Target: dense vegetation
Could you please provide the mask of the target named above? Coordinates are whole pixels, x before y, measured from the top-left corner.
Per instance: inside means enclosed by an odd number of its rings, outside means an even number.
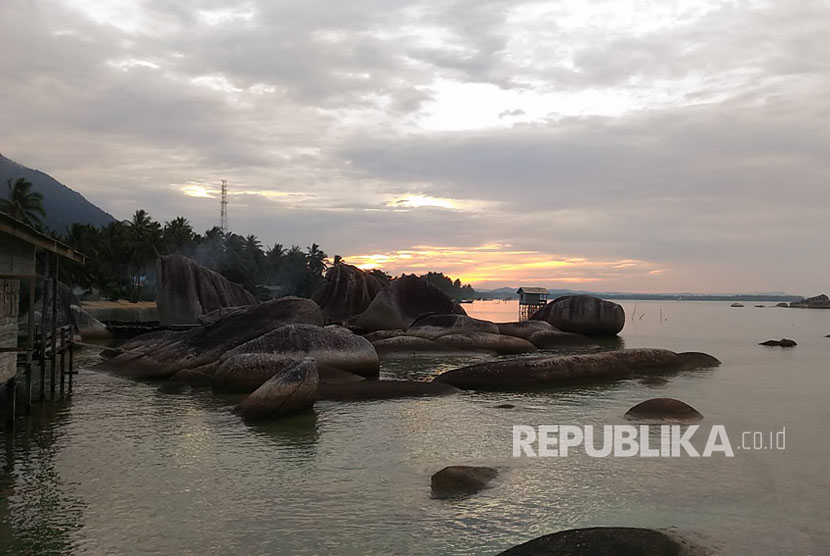
[[[154,220],[143,210],[138,210],[129,221],[115,222],[101,228],[88,225],[74,224],[63,239],[69,245],[87,256],[86,267],[73,269],[73,281],[85,289],[96,289],[109,298],[135,298],[153,299],[154,291],[143,284],[146,276],[152,276],[155,259],[160,255],[176,253],[189,257],[256,294],[258,285],[279,285],[281,295],[309,296],[321,282],[328,263],[326,254],[316,243],[304,249],[295,245],[287,248],[279,243],[265,249],[257,236],[223,233],[217,226],[198,235],[186,218],[178,217],[162,225]]]
[[[154,299],[154,262],[159,255],[181,254],[243,286],[254,294],[259,293],[260,286],[277,286],[277,295],[294,295],[309,297],[322,282],[324,274],[331,261],[315,242],[304,250],[298,245],[287,247],[278,243],[266,248],[255,235],[242,236],[234,233],[223,233],[217,226],[198,235],[186,218],[178,217],[162,224],[152,219],[146,211],[138,210],[130,220],[113,222],[102,227],[74,223],[63,236],[51,234],[86,256],[86,266],[71,265],[63,269],[62,280],[112,299]],[[42,229],[39,217],[43,217],[42,196],[31,191],[31,184],[22,178],[8,181],[10,197],[0,205],[0,211]],[[471,298],[474,293],[472,287],[438,273],[430,272],[423,277],[456,299]],[[393,278],[378,268],[368,272],[385,284]],[[340,256],[334,256],[333,264],[345,263]]]

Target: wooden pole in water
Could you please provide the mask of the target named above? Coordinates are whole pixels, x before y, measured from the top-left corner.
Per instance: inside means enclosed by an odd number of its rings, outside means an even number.
[[[39,390],[41,403],[46,397],[46,374],[45,351],[46,317],[46,304],[48,300],[49,280],[49,257],[47,252],[45,259],[45,270],[43,284],[41,304],[41,327],[38,335],[39,339],[38,343],[39,351],[40,375],[40,385]]]
[[[53,401],[55,399],[56,387],[57,331],[57,308],[58,286],[59,259],[57,255],[53,255],[54,261],[54,268],[52,276],[52,297],[51,312],[52,316],[51,333],[51,347],[50,376],[51,381],[50,386],[50,396]]]
[[[25,369],[26,385],[26,414],[31,415],[32,399],[32,370],[34,343],[35,326],[34,317],[34,303],[36,292],[36,284],[34,270],[28,282],[29,292],[28,323],[27,338],[27,345]]]
[[[65,388],[65,369],[66,347],[66,333],[67,331],[65,327],[61,327],[60,332],[60,396],[63,397]]]
[[[74,341],[70,336],[69,345],[69,368],[68,373],[69,371],[68,393],[72,394],[73,378],[74,370],[73,372],[74,349]]]

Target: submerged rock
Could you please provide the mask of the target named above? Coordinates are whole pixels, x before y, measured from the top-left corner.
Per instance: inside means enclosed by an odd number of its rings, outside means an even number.
[[[432,340],[451,334],[489,333],[499,335],[499,328],[495,323],[470,317],[465,315],[453,314],[431,314],[419,318],[411,324],[406,333],[411,336],[416,336]]]
[[[413,275],[407,275],[393,280],[378,293],[363,313],[351,320],[350,324],[364,332],[389,329],[407,329],[418,317],[430,313],[447,314],[452,313],[465,315],[464,310],[440,289],[423,279]]]
[[[509,355],[536,352],[537,348],[531,343],[518,337],[480,332],[449,334],[437,338],[436,343],[455,350],[474,351],[487,351],[494,352],[500,355]]]
[[[321,308],[327,322],[343,322],[365,311],[374,298],[383,288],[381,282],[374,277],[351,265],[345,264],[339,264],[332,267],[326,272],[325,281],[314,293],[312,298]]]
[[[191,259],[178,255],[159,256],[156,265],[158,289],[156,302],[158,309],[159,321],[162,325],[179,324],[196,324],[200,315],[224,307],[232,307],[257,304],[257,300],[253,295],[242,287],[229,281],[220,274],[199,265]]]
[[[684,365],[682,359],[675,353],[668,350],[649,348],[634,348],[600,353],[534,358],[521,358],[483,363],[445,372],[437,376],[434,380],[464,389],[505,390],[542,388],[584,381],[608,380],[628,377],[638,374],[653,374],[681,369]]]
[[[363,376],[377,376],[379,372],[379,360],[375,349],[369,341],[345,328],[337,326],[322,327],[306,324],[287,324],[247,342],[231,350],[221,357],[222,362],[238,354],[247,353],[271,353],[293,359],[314,358],[318,364],[332,367]]]
[[[643,402],[631,408],[624,416],[628,419],[646,419],[667,420],[689,422],[703,420],[703,415],[684,402],[673,398],[655,398]]]
[[[619,527],[596,527],[591,528],[567,530],[540,537],[502,552],[497,556],[679,556],[687,553],[682,543],[664,533],[650,529]]]
[[[785,338],[778,340],[768,340],[760,343],[759,345],[767,346],[788,347],[794,347],[798,344],[794,340]]]
[[[488,467],[460,466],[448,466],[431,476],[431,494],[433,498],[440,499],[468,496],[485,489],[488,485],[499,473],[496,469]]]
[[[278,327],[286,324],[301,323],[322,326],[323,318],[318,306],[311,300],[293,297],[287,297],[256,305],[252,305],[229,312],[209,325],[200,326],[185,332],[165,332],[139,336],[124,346],[133,348],[120,355],[99,364],[98,368],[136,379],[155,380],[167,379],[180,370],[197,368],[216,362],[229,351]]]
[[[531,320],[539,320],[546,321],[559,330],[592,336],[612,336],[618,334],[623,328],[625,321],[625,314],[623,308],[619,304],[588,295],[572,295],[556,298],[531,316]]]
[[[235,408],[234,412],[246,419],[257,420],[275,418],[286,416],[311,408],[316,400],[319,382],[317,366],[311,358],[296,362],[285,368],[264,383]]]
[[[790,307],[789,303],[784,302],[780,302],[775,305],[775,307],[780,308],[788,308]]]
[[[458,393],[458,389],[450,385],[431,382],[425,382],[398,380],[366,380],[361,382],[330,384],[320,384],[319,391],[319,400],[350,401],[391,399],[413,397],[440,396]]]
[[[743,304],[739,303],[733,303],[729,306],[735,308],[743,308],[744,306]]]

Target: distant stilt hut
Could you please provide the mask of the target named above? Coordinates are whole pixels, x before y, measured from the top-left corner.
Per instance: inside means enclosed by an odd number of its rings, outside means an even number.
[[[519,320],[527,320],[533,314],[547,303],[549,292],[546,288],[540,287],[521,287],[516,291],[519,296]]]

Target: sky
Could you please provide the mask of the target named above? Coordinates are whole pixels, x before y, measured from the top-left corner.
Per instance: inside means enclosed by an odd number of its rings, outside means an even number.
[[[319,244],[332,257],[392,273],[442,271],[480,288],[526,285],[604,291],[729,293],[783,291],[805,295],[830,291],[830,259],[826,242],[830,189],[830,5],[825,1],[685,0],[557,1],[487,0],[243,1],[195,0],[1,0],[0,15],[0,152],[17,162],[47,172],[120,219],[142,207],[161,222],[183,215],[200,231],[219,224],[221,179],[229,181],[229,229],[242,235],[256,234],[264,244]]]

